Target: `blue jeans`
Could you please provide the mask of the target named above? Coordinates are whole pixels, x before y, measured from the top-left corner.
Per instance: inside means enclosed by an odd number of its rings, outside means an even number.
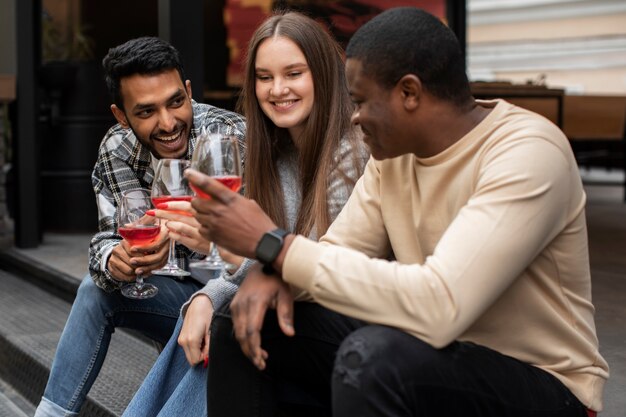
[[[201,364],[193,367],[190,366],[185,357],[184,350],[178,345],[177,340],[183,321],[179,318],[172,336],[139,389],[129,404],[122,417],[148,417],[191,416],[198,417],[207,416],[206,401],[206,384],[208,372]]]
[[[135,300],[124,297],[119,291],[108,293],[97,287],[88,274],[83,280],[79,288],[69,316],[58,344],[47,385],[42,400],[35,413],[35,417],[68,417],[77,415],[103,364],[112,334],[117,327],[134,329],[163,344],[168,341],[174,329],[181,307],[195,291],[201,288],[201,284],[191,279],[179,281],[163,276],[151,276],[148,281],[160,289],[155,297],[144,300]]]

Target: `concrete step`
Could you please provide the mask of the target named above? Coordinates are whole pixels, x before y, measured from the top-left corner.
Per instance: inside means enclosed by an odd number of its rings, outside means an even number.
[[[65,290],[57,288],[56,292],[65,293],[65,297],[61,298],[31,282],[32,276],[26,279],[19,273],[0,270],[0,375],[11,388],[33,404],[37,404],[43,393],[58,340],[70,310],[71,304],[67,299],[74,297]],[[120,329],[113,336],[108,354],[102,370],[91,391],[80,415],[92,417],[107,417],[120,416],[157,357],[157,351],[153,345]],[[49,276],[50,281],[54,281],[54,276]]]
[[[24,250],[20,250],[14,247],[11,247],[0,250],[0,269],[9,272],[11,272],[62,299],[71,303],[74,299],[82,278],[81,274],[75,276],[54,267],[50,259],[46,260],[40,259],[27,255]],[[55,253],[56,258],[63,256],[59,253]],[[76,255],[71,255],[66,258],[74,259]],[[84,273],[86,274],[87,270],[85,265]]]
[[[28,417],[33,415],[35,411],[35,406],[28,401],[23,396],[7,383],[4,380],[0,379],[0,417]]]

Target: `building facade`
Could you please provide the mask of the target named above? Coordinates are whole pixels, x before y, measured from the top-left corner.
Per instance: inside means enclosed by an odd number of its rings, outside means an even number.
[[[552,88],[564,88],[567,94],[604,95],[626,95],[626,1],[620,0],[467,0],[468,19],[467,36],[468,70],[472,80],[491,81],[510,81],[514,83],[543,83]]]

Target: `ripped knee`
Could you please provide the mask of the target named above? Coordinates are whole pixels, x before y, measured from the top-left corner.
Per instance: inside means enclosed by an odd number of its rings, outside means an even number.
[[[371,351],[368,347],[367,341],[364,337],[357,335],[350,335],[343,343],[338,351],[334,369],[334,379],[342,383],[360,390],[362,381],[362,377],[364,369],[371,357]]]

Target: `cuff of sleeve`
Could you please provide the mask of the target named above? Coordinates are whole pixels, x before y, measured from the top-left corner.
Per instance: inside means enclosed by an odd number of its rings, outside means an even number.
[[[207,295],[210,299],[213,305],[214,311],[216,311],[222,307],[226,303],[231,299],[232,299],[237,290],[237,288],[234,284],[228,283],[229,285],[224,288],[218,288],[210,286],[205,287],[205,291],[202,292]]]
[[[122,281],[116,280],[113,276],[109,271],[107,267],[109,258],[113,249],[115,245],[110,245],[112,246],[107,247],[102,250],[102,256],[100,264],[100,269],[106,278],[111,284],[117,288],[121,288],[126,283]]]
[[[234,283],[238,285],[242,282],[250,267],[257,261],[247,258],[246,257],[236,272],[231,273],[226,270],[224,274],[224,279],[230,282]]]
[[[102,250],[100,264],[100,270],[103,271],[107,271],[108,260],[115,245],[111,245],[111,246],[106,247]]]
[[[209,296],[201,289],[192,295],[182,306],[180,311],[180,315],[182,319],[184,319],[188,308],[191,303],[197,296],[202,295]]]
[[[214,311],[218,310],[232,298],[238,289],[238,286],[221,278],[211,280],[202,288],[192,295],[188,301],[181,307],[181,318],[185,316],[188,307],[191,301],[197,296],[201,294],[208,296],[212,303]]]
[[[105,269],[103,273],[106,278],[114,287],[119,289],[120,288],[126,284],[126,282],[120,281],[114,278],[112,274],[106,269]]]
[[[319,243],[302,236],[296,236],[289,248],[284,260],[282,274],[284,280],[290,284],[294,285],[311,293],[314,282],[314,275],[316,266],[318,265],[324,249]]]

